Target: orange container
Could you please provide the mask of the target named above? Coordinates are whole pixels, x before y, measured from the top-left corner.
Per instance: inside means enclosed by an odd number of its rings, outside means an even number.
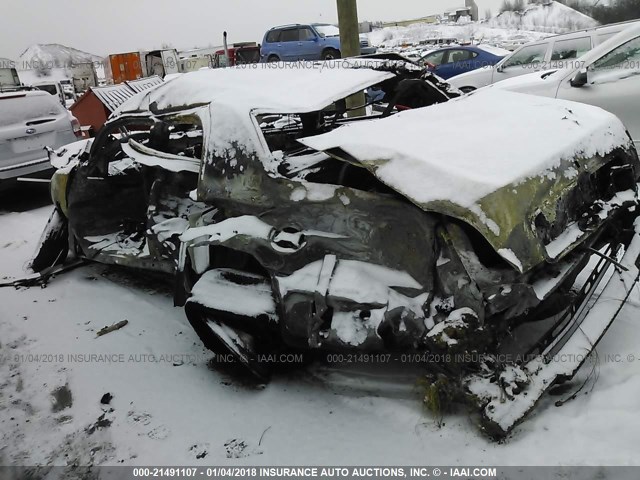
[[[110,55],[109,58],[114,84],[119,84],[131,80],[136,80],[143,77],[143,72],[139,52],[129,52],[131,53],[126,53]]]

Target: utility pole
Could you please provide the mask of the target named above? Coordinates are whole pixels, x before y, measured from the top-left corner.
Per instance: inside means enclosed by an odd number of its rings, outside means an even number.
[[[350,57],[359,56],[361,52],[360,48],[359,29],[357,6],[357,0],[337,0],[337,6],[341,47],[341,53],[342,57]],[[347,98],[347,108],[352,108],[365,105],[366,102],[364,92],[360,92]],[[364,108],[360,108],[348,112],[349,117],[364,116],[366,112]]]

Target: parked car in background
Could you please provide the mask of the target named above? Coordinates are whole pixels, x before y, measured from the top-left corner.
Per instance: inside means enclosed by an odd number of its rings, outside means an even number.
[[[338,27],[328,24],[296,24],[272,28],[265,34],[261,49],[261,60],[265,62],[309,60],[327,60],[341,58],[342,54]],[[376,54],[377,48],[371,47],[367,35],[360,35],[361,55]]]
[[[39,90],[44,91],[52,95],[58,99],[61,104],[66,108],[65,94],[62,86],[59,82],[55,81],[47,81],[43,82],[38,82],[33,84],[32,87]]]
[[[568,67],[571,68],[577,59],[595,47],[627,28],[640,23],[640,21],[630,21],[554,36],[524,45],[498,63],[494,66],[489,66],[455,77],[450,83],[464,92],[468,92],[507,79],[549,69]]]
[[[418,62],[442,78],[446,79],[487,66],[492,66],[496,64],[511,52],[499,48],[486,45],[481,45],[477,46],[456,46],[444,48],[427,53]]]
[[[570,100],[598,106],[618,116],[627,128],[637,146],[640,146],[640,25],[636,25],[620,33],[583,56],[576,68],[568,68],[532,74],[497,83],[494,87],[502,89]]]
[[[65,100],[65,106],[70,107],[77,99],[77,95],[75,91],[74,83],[72,79],[65,79],[60,81],[60,85],[61,85]]]
[[[9,181],[39,173],[52,169],[45,147],[57,148],[76,141],[81,135],[79,122],[62,106],[56,97],[46,92],[37,90],[19,90],[0,94],[0,185],[4,185]]]

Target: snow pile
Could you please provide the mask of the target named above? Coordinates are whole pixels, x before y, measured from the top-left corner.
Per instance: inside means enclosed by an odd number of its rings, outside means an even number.
[[[19,57],[16,67],[19,70],[50,70],[56,68],[70,68],[75,65],[86,63],[102,62],[104,58],[89,53],[59,44],[35,44],[26,49]]]
[[[486,26],[495,28],[518,29],[543,32],[548,33],[564,33],[598,26],[598,22],[592,18],[556,1],[546,4],[530,5],[523,13],[510,11],[504,12],[486,22]]]
[[[64,80],[68,80],[72,78],[72,74],[65,69],[57,68],[45,71],[37,70],[22,70],[18,72],[20,80],[24,85],[33,85],[42,82],[59,82]]]
[[[448,39],[460,43],[470,43],[491,45],[512,50],[523,44],[549,36],[545,33],[528,31],[515,28],[494,28],[486,24],[475,22],[465,24],[415,24],[404,27],[388,27],[370,32],[369,39],[371,44],[379,47],[380,51],[400,51],[406,55],[411,49],[417,46],[433,49],[438,48],[427,43],[437,39]]]
[[[424,44],[430,40],[441,39],[453,39],[460,43],[484,43],[512,50],[526,43],[537,40],[551,34],[596,27],[598,23],[594,19],[560,3],[555,1],[544,5],[531,5],[523,12],[505,12],[487,21],[477,22],[462,22],[446,24],[437,24],[419,23],[402,27],[388,27],[368,33],[370,43],[382,49],[394,50]]]

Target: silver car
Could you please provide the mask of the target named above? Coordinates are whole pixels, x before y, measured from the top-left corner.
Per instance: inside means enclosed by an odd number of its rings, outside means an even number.
[[[640,97],[640,25],[636,25],[620,33],[582,57],[579,63],[572,68],[561,69],[532,74],[500,82],[491,87],[524,93],[575,101],[600,107],[616,115],[624,123],[637,147],[640,146],[640,107],[637,102]]]
[[[0,93],[0,186],[6,185],[9,181],[19,179],[52,169],[45,147],[57,148],[77,140],[81,134],[79,122],[62,106],[56,97],[44,91],[17,90],[9,92]]]
[[[450,84],[466,93],[504,80],[550,69],[571,68],[579,62],[580,57],[617,34],[634,25],[640,24],[638,21],[629,21],[550,37],[526,44],[493,66],[487,66],[470,72],[464,73],[448,80]]]

